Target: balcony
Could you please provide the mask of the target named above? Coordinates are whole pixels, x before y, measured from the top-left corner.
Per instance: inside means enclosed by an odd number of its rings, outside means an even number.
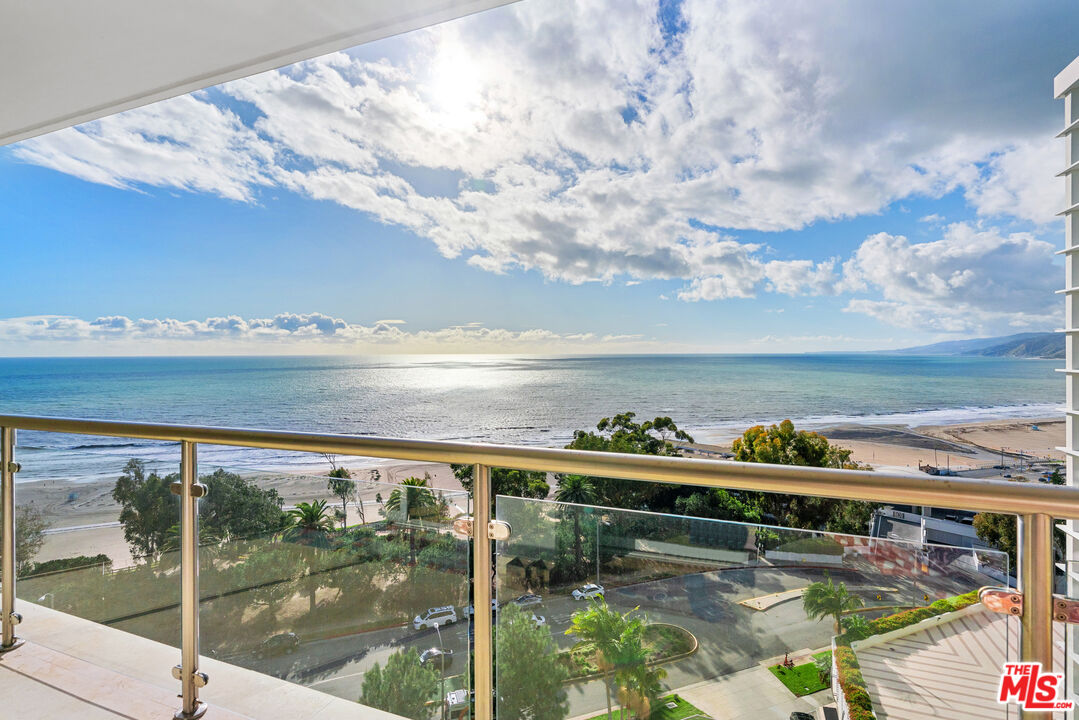
[[[634,717],[788,718],[792,712],[823,714],[832,705],[846,717],[867,717],[848,705],[862,687],[877,717],[1008,717],[1016,711],[974,691],[997,687],[1003,662],[1030,659],[1061,667],[1066,650],[1061,623],[1053,623],[1052,519],[1079,517],[1079,492],[1068,487],[579,451],[276,432],[4,416],[3,426],[3,646],[0,685],[21,717],[163,717],[335,718],[340,717],[607,717],[608,703]],[[504,496],[490,497],[492,467],[1018,513],[1023,529],[1018,573],[1023,588],[1021,609],[1001,614],[978,602],[979,588],[1008,584],[1010,560],[1003,553]],[[17,448],[15,429],[175,442],[175,453],[140,465],[115,459],[123,478],[139,477],[165,504],[140,506],[146,518],[160,509],[169,528],[140,559],[111,551],[109,560],[72,567],[26,566],[15,552],[16,519],[24,517],[17,478],[47,487],[64,468],[34,468],[34,450]],[[328,509],[341,506],[323,477],[305,477],[219,466],[207,460],[216,444],[472,466],[473,494],[358,480],[336,521]],[[808,615],[801,596],[809,588],[829,584],[852,597],[840,629],[829,615]],[[621,634],[619,662],[612,666],[587,629],[590,609],[604,607]],[[99,528],[117,538],[134,521],[97,492],[60,505],[100,504]],[[280,497],[296,518],[290,526],[252,524],[252,497]],[[410,673],[424,659],[427,687],[418,701],[404,690],[378,691],[380,673]],[[47,534],[44,561],[74,535]],[[325,500],[313,523],[302,516]]]

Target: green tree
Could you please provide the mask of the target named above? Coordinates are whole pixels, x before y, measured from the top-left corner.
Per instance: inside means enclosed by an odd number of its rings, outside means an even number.
[[[412,520],[428,518],[438,514],[439,504],[429,486],[428,478],[408,477],[392,490],[382,509],[383,514],[388,518],[404,524],[408,530],[410,562],[414,564],[416,560],[416,544],[415,535],[416,527]]]
[[[662,681],[666,676],[666,670],[659,667],[649,667],[647,663],[649,653],[643,644],[643,632],[629,634],[620,646],[618,668],[616,674],[619,687],[619,702],[639,718],[648,718],[657,700],[662,692]]]
[[[825,437],[816,432],[797,430],[789,419],[767,427],[760,425],[749,428],[731,445],[736,461],[790,465],[850,469],[867,469],[851,460],[852,451],[831,445]],[[780,525],[808,529],[827,529],[834,532],[854,532],[865,535],[867,531],[869,517],[877,504],[791,494],[745,493],[746,500],[759,506],[763,514],[771,515]]]
[[[758,523],[761,519],[761,512],[756,503],[746,501],[727,490],[719,488],[709,488],[675,500],[675,506],[678,513],[689,516],[741,522]]]
[[[200,524],[200,535],[203,527],[213,536],[224,541],[277,533],[287,525],[288,517],[282,509],[283,501],[275,488],[263,489],[238,474],[219,468],[210,474],[201,476],[199,480],[207,486],[207,495],[199,501]]]
[[[171,482],[179,480],[179,474],[175,473],[162,477],[155,472],[147,473],[145,463],[138,459],[131,459],[125,465],[112,491],[112,497],[121,507],[119,519],[123,527],[125,539],[135,557],[156,557],[159,553],[171,526],[177,521],[179,514],[178,498],[170,493]]]
[[[530,613],[525,613],[512,602],[502,608],[498,625],[496,655],[496,669],[499,690],[498,709],[499,717],[535,720],[561,720],[568,715],[567,695],[562,685],[567,673],[565,666],[558,659],[558,650],[547,626],[535,626]]]
[[[597,423],[595,431],[576,430],[573,439],[566,447],[570,449],[649,455],[676,456],[680,454],[671,439],[693,442],[693,437],[679,428],[670,417],[660,417],[637,424],[634,412],[624,412],[609,418],[603,418]],[[597,496],[596,503],[607,506],[640,509],[662,509],[673,506],[673,500],[664,503],[664,497],[680,490],[658,483],[650,483],[610,478],[591,478]]]
[[[973,526],[978,537],[990,545],[1008,554],[1012,567],[1016,567],[1016,556],[1018,525],[1016,516],[1008,514],[986,513],[977,513],[973,519]]]
[[[555,498],[561,503],[572,504],[577,506],[594,504],[596,500],[596,493],[594,484],[591,478],[578,475],[559,475]],[[564,507],[573,514],[574,528],[574,559],[577,566],[583,565],[583,554],[580,518],[583,507]]]
[[[594,648],[597,666],[603,674],[607,698],[608,718],[612,718],[613,714],[611,694],[611,683],[617,671],[625,665],[624,649],[635,641],[635,637],[643,632],[643,621],[639,618],[631,616],[636,609],[623,614],[609,608],[605,600],[600,597],[589,601],[588,608],[577,612],[572,616],[570,628],[565,631],[567,635],[574,635],[580,643],[588,643]]]
[[[835,636],[841,634],[841,619],[845,612],[862,607],[864,603],[861,599],[849,593],[844,583],[834,584],[830,576],[826,573],[826,582],[821,581],[810,584],[803,593],[803,608],[808,618],[819,620],[830,616],[834,621]]]
[[[287,512],[291,523],[286,532],[286,536],[290,539],[298,540],[308,544],[320,544],[326,540],[326,534],[334,529],[332,520],[328,512],[326,500],[316,500],[310,503],[300,501],[295,508]]]
[[[33,559],[40,550],[44,542],[44,531],[48,528],[48,524],[42,511],[32,505],[17,505],[15,509],[15,550],[16,572],[17,576],[24,576],[34,571],[34,564]],[[2,548],[0,548],[0,557],[2,557]]]
[[[356,489],[356,483],[351,478],[351,474],[347,468],[341,467],[332,470],[329,474],[329,479],[327,485],[332,494],[341,499],[342,505],[342,529],[347,528],[347,503],[350,498],[354,497]]]
[[[384,669],[377,662],[365,673],[359,703],[415,720],[426,720],[432,714],[426,703],[438,694],[440,678],[436,670],[421,666],[417,651],[413,648],[395,653],[388,658]]]
[[[850,460],[852,451],[831,445],[825,437],[815,432],[796,429],[789,419],[770,426],[757,425],[746,430],[741,438],[736,439],[732,445],[735,461],[820,467],[859,467]]]
[[[506,468],[491,468],[491,494],[492,500],[497,495],[541,499],[547,498],[551,489],[546,481],[546,472],[532,472]],[[455,476],[467,492],[472,493],[474,465],[451,464]]]

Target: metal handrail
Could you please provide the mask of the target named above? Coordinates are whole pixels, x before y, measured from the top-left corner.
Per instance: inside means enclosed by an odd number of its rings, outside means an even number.
[[[230,428],[5,415],[0,415],[0,427],[74,434],[210,444],[460,464],[480,464],[486,466],[668,483],[916,505],[929,505],[1010,514],[1042,513],[1079,520],[1079,490],[1062,486],[940,476],[918,476],[879,472],[614,453],[537,447]]]
[[[473,578],[492,577],[489,529],[492,467],[630,479],[645,481],[904,504],[941,506],[1020,515],[1019,585],[1026,598],[1021,617],[1021,659],[1052,667],[1052,588],[1053,576],[1052,517],[1079,518],[1079,488],[952,477],[917,476],[875,472],[533,447],[260,430],[8,415],[0,415],[0,499],[3,503],[0,533],[3,555],[0,571],[3,632],[0,653],[17,647],[14,576],[14,430],[25,430],[181,442],[181,480],[176,490],[181,496],[181,577],[182,661],[174,674],[182,683],[183,708],[174,716],[179,720],[193,720],[207,711],[198,697],[198,690],[208,679],[198,671],[198,603],[197,502],[203,491],[197,480],[196,457],[198,443],[474,465]],[[491,720],[493,645],[490,613],[476,613],[474,639],[476,720]],[[492,594],[491,582],[474,582],[474,607],[489,607]]]

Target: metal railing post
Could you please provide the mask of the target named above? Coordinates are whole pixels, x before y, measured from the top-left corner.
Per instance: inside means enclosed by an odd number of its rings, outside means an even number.
[[[493,713],[493,643],[491,602],[492,596],[492,574],[489,529],[491,501],[490,467],[478,463],[474,466],[473,485],[473,588],[474,662],[475,720],[491,720]]]
[[[0,614],[2,614],[2,640],[0,640],[0,653],[12,650],[20,646],[22,642],[15,634],[15,627],[21,619],[15,611],[16,561],[14,487],[14,476],[20,467],[14,461],[15,429],[10,427],[1,427],[0,432],[0,514],[2,518],[0,522],[0,543],[2,543],[2,561],[0,569],[0,581],[2,588],[0,603]]]
[[[1019,517],[1019,569],[1020,589],[1023,594],[1023,612],[1021,618],[1020,647],[1020,660],[1024,662],[1039,662],[1046,672],[1053,672],[1053,592],[1054,569],[1052,516],[1044,514],[1028,514]],[[1044,712],[1021,711],[1020,718],[1045,718]]]
[[[180,495],[181,535],[181,665],[174,668],[173,673],[181,682],[182,709],[174,715],[174,720],[190,720],[201,717],[209,707],[198,699],[198,690],[208,682],[206,675],[198,671],[199,649],[199,609],[198,498],[205,495],[205,486],[198,483],[197,468],[197,443],[183,440],[181,447],[181,469],[179,487],[172,487]]]

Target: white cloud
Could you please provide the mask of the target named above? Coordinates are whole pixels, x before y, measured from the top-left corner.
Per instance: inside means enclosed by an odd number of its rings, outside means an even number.
[[[638,334],[558,333],[543,329],[515,330],[486,328],[477,323],[407,333],[398,326],[402,321],[379,321],[367,327],[319,313],[283,313],[270,318],[214,317],[203,320],[133,319],[119,315],[87,320],[69,316],[50,315],[0,319],[0,353],[32,354],[39,350],[62,355],[65,347],[76,353],[122,354],[136,347],[140,354],[169,353],[241,352],[256,349],[261,352],[379,353],[394,352],[591,352],[605,349],[640,350],[653,347]]]
[[[1064,187],[1059,178],[1054,177],[1056,169],[1064,164],[1064,154],[1059,140],[1047,137],[1043,139],[1019,142],[990,157],[985,169],[978,178],[966,188],[966,199],[980,214],[995,216],[1011,216],[1028,219],[1038,223],[1047,223],[1055,220],[1055,214],[1064,207]]]
[[[982,309],[993,303],[957,262],[894,242],[868,240],[843,282],[836,273],[838,260],[766,259],[766,248],[731,237],[738,230],[780,231],[877,212],[907,197],[938,197],[959,189],[978,214],[1047,222],[1059,196],[1046,169],[1059,163],[1047,133],[1059,114],[1041,116],[1029,74],[1055,62],[1048,39],[1075,11],[1050,3],[1030,8],[991,3],[974,14],[929,5],[685,0],[679,5],[684,30],[672,38],[653,0],[533,1],[400,37],[390,59],[376,57],[377,48],[339,53],[224,85],[219,92],[250,111],[246,124],[207,93],[169,101],[19,144],[18,158],[116,187],[174,187],[254,203],[266,185],[337,203],[429,239],[441,254],[497,274],[524,268],[565,282],[678,280],[683,302],[755,297],[759,293],[826,295],[857,286],[877,289],[883,296],[851,303],[850,309],[911,324],[925,322],[924,312],[951,314],[964,303],[986,321],[1033,322],[1048,306],[1031,298],[1028,277],[992,273],[996,297],[1022,297],[1024,309]],[[908,253],[915,263],[891,262],[916,275],[931,260],[925,279],[889,280],[867,266],[876,245]],[[1029,238],[1024,252],[998,249],[1005,259],[1030,259],[1042,249]],[[990,273],[970,251],[972,278]]]
[[[1059,304],[1052,290],[1059,284],[1059,269],[1053,263],[1053,246],[1027,233],[1002,234],[998,229],[980,229],[965,223],[947,225],[940,240],[913,245],[906,237],[879,233],[866,239],[843,268],[843,289],[878,293],[883,299],[852,298],[845,310],[869,315],[892,325],[936,332],[966,332],[1020,328],[1045,329],[1058,321]]]

